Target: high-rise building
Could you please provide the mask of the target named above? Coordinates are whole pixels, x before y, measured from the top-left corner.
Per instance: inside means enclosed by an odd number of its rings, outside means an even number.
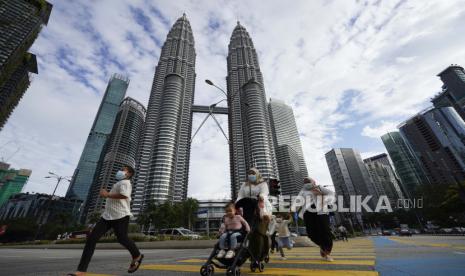
[[[84,210],[84,215],[88,217],[95,212],[101,212],[104,207],[105,200],[99,196],[100,189],[105,189],[110,190],[113,184],[117,182],[115,176],[116,172],[126,165],[135,168],[138,145],[143,128],[146,112],[145,107],[137,101],[127,96],[122,102],[114,124],[113,129],[101,157],[90,194],[89,192],[87,203]]]
[[[350,196],[361,196],[364,198],[369,195],[374,196],[367,204],[374,209],[378,200],[376,191],[371,182],[368,171],[362,160],[359,152],[351,148],[335,148],[325,154],[326,161],[329,169],[332,181],[334,185],[337,196],[343,196],[345,206],[350,203]],[[360,213],[351,214],[361,226],[363,222]],[[342,214],[343,217],[346,214]]]
[[[439,73],[438,75],[443,83],[442,91],[432,99],[432,102],[435,107],[446,107],[450,106],[454,108],[464,121],[465,119],[465,71],[463,67],[456,65],[451,65]]]
[[[31,170],[25,169],[18,169],[20,170],[11,169],[9,164],[0,161],[0,206],[8,201],[9,197],[15,194],[20,193],[23,188],[26,184],[32,172]]]
[[[301,143],[294,115],[292,108],[280,100],[270,99],[268,107],[272,132],[274,140],[279,173],[281,182],[282,194],[291,195],[300,190],[303,184],[303,177],[309,176],[308,175],[307,167],[305,161]],[[294,161],[288,157],[293,157],[297,159],[298,165],[295,170]],[[296,176],[294,177],[288,177],[289,173]],[[289,148],[293,151],[287,152],[288,148]],[[287,166],[291,164],[291,168]]]
[[[388,197],[391,203],[391,206],[396,206],[396,203],[398,200],[403,198],[402,192],[400,188],[399,182],[392,168],[388,159],[387,154],[383,153],[363,160],[365,164],[369,173],[371,181],[378,195],[378,196],[385,195]]]
[[[129,79],[115,73],[110,79],[92,127],[89,134],[78,164],[73,176],[67,192],[66,197],[78,199],[84,202],[86,201],[92,185],[94,181],[95,174],[101,154],[111,132],[121,103],[126,93],[129,83]]]
[[[426,176],[432,184],[454,184],[465,181],[465,123],[453,107],[443,107],[441,108],[431,108],[416,115],[400,125],[399,129],[408,142],[417,158],[424,169]]]
[[[297,195],[303,187],[303,179],[308,175],[302,173],[300,165],[301,156],[291,147],[287,144],[276,147],[276,153],[278,161],[278,167],[280,179],[280,188],[281,186],[280,194],[285,195]]]
[[[144,207],[144,202],[154,201],[158,203],[166,201],[181,201],[187,198],[188,175],[190,152],[190,140],[192,125],[192,107],[194,99],[195,76],[195,63],[196,55],[194,45],[194,38],[190,24],[185,14],[177,20],[169,32],[162,48],[158,64],[156,68],[148,104],[144,130],[139,151],[140,156],[136,171],[136,180],[133,212],[137,215]]]
[[[0,130],[4,125],[8,118],[23,96],[31,81],[29,73],[38,73],[36,60],[36,56],[28,52],[38,35],[43,25],[48,23],[52,8],[51,4],[43,0],[17,0],[13,1],[1,1],[0,6],[0,101]]]
[[[393,163],[396,172],[400,179],[400,187],[405,198],[413,198],[415,195],[415,190],[421,185],[427,183],[427,179],[422,168],[415,157],[411,149],[399,132],[389,132],[381,137],[387,151]]]
[[[231,36],[228,48],[227,65],[227,83],[229,114],[228,119],[229,127],[231,188],[232,198],[236,198],[240,186],[246,179],[247,170],[251,167],[256,167],[265,178],[278,178],[278,173],[275,152],[271,129],[262,74],[260,70],[257,54],[251,38],[245,28],[238,22]]]

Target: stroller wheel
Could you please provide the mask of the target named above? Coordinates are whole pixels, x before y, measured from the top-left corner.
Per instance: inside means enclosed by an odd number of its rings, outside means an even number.
[[[258,262],[251,262],[250,266],[250,270],[253,272],[255,272],[259,266],[257,263]]]
[[[259,266],[258,268],[260,272],[263,272],[264,270],[264,264],[261,262],[260,261]]]
[[[200,270],[200,274],[203,276],[210,276],[214,274],[214,268],[211,264],[209,265],[203,265]]]
[[[229,276],[239,276],[241,275],[240,268],[238,267],[233,267],[235,268],[231,268],[227,270],[226,275]]]
[[[266,263],[269,263],[270,258],[268,254],[264,259],[265,264]]]

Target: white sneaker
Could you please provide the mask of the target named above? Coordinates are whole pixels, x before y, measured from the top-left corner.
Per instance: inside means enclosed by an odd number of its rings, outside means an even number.
[[[222,250],[219,251],[216,257],[216,258],[220,259],[223,258],[226,253],[226,251],[222,249]]]
[[[287,258],[285,257],[281,257],[281,260],[287,260]]]
[[[229,250],[226,254],[225,259],[229,259],[233,258],[235,254],[233,250]]]
[[[324,261],[325,260],[329,262],[333,262],[335,260],[330,256],[328,255],[324,257]]]

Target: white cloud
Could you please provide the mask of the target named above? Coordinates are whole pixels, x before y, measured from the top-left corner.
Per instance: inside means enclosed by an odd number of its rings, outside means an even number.
[[[392,121],[381,121],[378,126],[376,126],[372,127],[368,125],[363,128],[361,135],[373,138],[379,139],[380,137],[388,132],[397,130],[397,126],[400,122]]]
[[[163,43],[170,26],[185,11],[193,28],[197,55],[195,103],[209,104],[222,98],[214,88],[204,84],[204,79],[210,79],[225,88],[227,45],[236,21],[240,20],[250,33],[256,47],[268,97],[281,99],[293,105],[309,170],[320,183],[331,183],[324,155],[337,141],[350,140],[342,130],[364,126],[361,136],[378,137],[383,130],[397,123],[428,105],[429,98],[441,88],[441,83],[435,75],[451,63],[465,64],[465,36],[460,35],[465,22],[465,7],[457,1],[295,1],[290,5],[284,1],[199,1],[142,0],[62,1],[51,0],[54,6],[49,24],[43,30],[31,50],[38,55],[39,73],[0,134],[0,145],[14,139],[22,150],[9,160],[13,166],[33,169],[33,174],[26,190],[49,192],[53,183],[44,182],[43,176],[50,170],[70,176],[76,166],[109,77],[114,72],[126,74],[132,79],[127,94],[147,104],[154,72],[160,51],[159,43]],[[229,196],[229,164],[228,149],[222,136],[211,120],[194,140],[192,151],[189,194],[203,198]],[[0,150],[0,156],[10,156],[16,148],[11,144]],[[381,142],[375,148],[360,148],[362,152],[377,151]],[[193,122],[198,126],[203,116],[196,115]],[[145,15],[144,20],[134,15],[141,12]],[[64,195],[66,184],[58,191]],[[220,119],[226,127],[225,118]],[[346,91],[357,91],[349,95]]]

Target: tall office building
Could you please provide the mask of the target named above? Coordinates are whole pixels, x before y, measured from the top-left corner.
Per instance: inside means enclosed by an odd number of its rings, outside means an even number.
[[[433,105],[436,107],[446,107],[450,106],[454,108],[464,121],[465,119],[465,71],[463,67],[456,65],[452,65],[443,70],[438,75],[443,83],[442,92],[435,96],[432,100]]]
[[[186,199],[187,195],[188,175],[190,152],[190,140],[192,125],[192,107],[194,99],[195,76],[195,63],[196,55],[194,45],[194,38],[190,24],[185,14],[177,20],[169,32],[162,48],[158,64],[156,68],[148,105],[144,131],[140,147],[140,156],[137,170],[136,183],[133,206],[133,212],[137,215],[144,207],[144,202],[180,201]]]
[[[422,168],[415,157],[411,149],[399,132],[389,132],[381,137],[387,151],[393,163],[396,172],[400,179],[400,187],[405,198],[413,198],[415,195],[415,191],[417,187],[427,182],[427,179]]]
[[[281,182],[282,194],[291,195],[300,190],[303,185],[303,177],[308,176],[307,168],[304,157],[301,143],[294,115],[292,108],[280,100],[270,99],[268,107],[270,118],[272,133],[274,140],[279,173]],[[292,159],[297,159],[297,168],[295,168],[295,161]]]
[[[465,181],[465,147],[464,143],[465,133],[465,123],[453,107],[443,107],[441,108],[432,108],[416,115],[400,125],[399,129],[410,145],[415,155],[425,170],[425,174],[432,184],[452,184]]]
[[[278,167],[280,179],[280,188],[281,186],[280,194],[285,195],[297,195],[303,187],[303,178],[308,176],[301,171],[300,162],[300,155],[290,146],[285,144],[277,147],[276,149],[276,153],[278,161]]]
[[[15,194],[20,193],[23,188],[26,184],[32,172],[31,170],[25,169],[18,169],[20,170],[11,169],[9,164],[0,161],[0,206],[8,201],[9,197]]]
[[[113,184],[117,182],[115,175],[117,171],[121,169],[125,164],[135,168],[138,145],[143,128],[146,112],[145,107],[137,101],[127,96],[122,102],[114,124],[113,129],[103,152],[99,164],[91,190],[89,194],[84,214],[87,218],[94,212],[100,213],[105,206],[105,199],[99,197],[99,191],[102,189],[110,190]]]
[[[110,79],[92,127],[89,134],[78,164],[65,197],[78,199],[84,202],[87,200],[90,189],[94,181],[95,174],[101,154],[112,130],[121,102],[125,96],[129,83],[129,79],[115,73]]]
[[[369,207],[375,208],[378,199],[377,194],[370,179],[369,173],[362,160],[359,152],[350,148],[335,148],[325,154],[326,161],[329,169],[332,181],[334,185],[337,196],[343,196],[345,206],[350,203],[350,196],[355,196],[359,195],[363,198],[369,195],[374,196],[368,203]],[[352,219],[356,219],[356,222],[360,225],[364,224],[363,223],[360,212],[355,214],[351,213]],[[346,216],[348,213],[343,213],[339,216]]]
[[[228,48],[227,65],[227,81],[229,116],[230,162],[231,188],[232,198],[236,198],[240,186],[246,179],[247,170],[251,167],[255,167],[259,169],[262,175],[266,178],[279,177],[278,172],[269,116],[262,74],[260,70],[258,59],[252,40],[244,27],[238,22],[231,36]]]
[[[32,0],[15,0],[13,1],[1,1],[0,4],[0,104],[0,129],[2,128],[24,94],[31,81],[29,73],[38,73],[37,66],[36,56],[28,52],[38,35],[43,25],[48,23],[49,17],[52,9],[52,5],[46,1]]]
[[[399,182],[392,168],[388,159],[387,154],[383,153],[363,160],[365,164],[369,173],[371,181],[375,189],[378,194],[378,196],[385,195],[389,198],[392,206],[396,206],[396,202],[403,197]]]

